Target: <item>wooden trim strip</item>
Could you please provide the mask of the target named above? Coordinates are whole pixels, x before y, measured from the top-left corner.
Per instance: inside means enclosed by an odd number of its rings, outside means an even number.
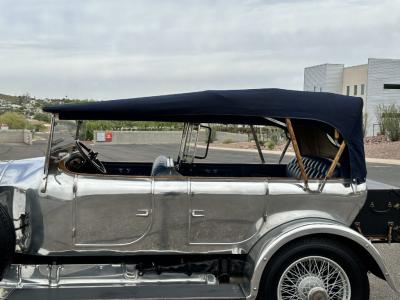
[[[343,141],[340,146],[330,167],[325,178],[325,180],[329,179],[332,176],[338,162],[339,161],[344,150],[346,145],[345,141]]]
[[[339,139],[340,135],[338,130],[336,128],[334,131],[334,138],[337,142]]]
[[[304,164],[302,158],[297,141],[292,124],[290,119],[288,118],[285,119],[287,127],[292,143],[296,157],[296,159],[300,169],[302,179],[303,179],[306,186],[307,188],[308,184],[308,177],[305,170]]]

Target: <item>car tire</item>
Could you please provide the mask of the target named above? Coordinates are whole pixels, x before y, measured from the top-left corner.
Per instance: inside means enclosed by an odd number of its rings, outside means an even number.
[[[12,261],[14,256],[16,243],[15,229],[14,228],[13,222],[6,209],[4,206],[0,205],[0,280],[2,280],[5,271]]]
[[[267,266],[261,282],[259,300],[312,299],[327,299],[360,300],[369,299],[369,282],[366,269],[357,255],[349,246],[328,239],[320,238],[311,238],[293,242],[282,249],[275,255]],[[332,297],[336,292],[338,297]],[[294,298],[289,298],[291,294]]]

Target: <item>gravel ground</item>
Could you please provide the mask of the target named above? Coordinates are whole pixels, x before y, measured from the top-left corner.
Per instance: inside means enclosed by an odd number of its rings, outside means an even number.
[[[400,141],[396,141],[398,142],[394,142],[372,143],[365,143],[365,149],[366,157],[373,158],[382,158],[399,159],[400,161]]]

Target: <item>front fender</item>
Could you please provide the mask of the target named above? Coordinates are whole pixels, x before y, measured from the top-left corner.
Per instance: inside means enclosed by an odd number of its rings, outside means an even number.
[[[261,238],[259,242],[250,250],[249,255],[250,265],[248,286],[244,287],[247,295],[247,299],[255,299],[257,295],[262,276],[266,266],[270,261],[273,256],[281,247],[294,240],[305,237],[315,235],[326,235],[339,237],[355,243],[364,249],[379,268],[390,287],[398,293],[400,293],[394,283],[393,279],[388,270],[378,250],[374,247],[372,243],[363,236],[350,228],[338,223],[332,221],[319,219],[308,219],[300,221],[294,222],[282,225],[271,231]]]
[[[13,210],[13,206],[14,200],[13,202],[14,194],[14,188],[9,186],[0,186],[0,205],[2,205],[7,211],[9,215],[14,217]]]

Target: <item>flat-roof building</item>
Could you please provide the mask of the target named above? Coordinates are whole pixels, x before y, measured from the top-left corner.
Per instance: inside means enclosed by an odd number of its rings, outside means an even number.
[[[383,59],[369,58],[367,64],[346,67],[342,64],[324,64],[305,68],[304,73],[304,91],[328,92],[361,97],[364,101],[364,114],[367,121],[367,135],[375,134],[379,130],[376,115],[377,106],[380,104],[396,104],[400,106],[400,59]]]

